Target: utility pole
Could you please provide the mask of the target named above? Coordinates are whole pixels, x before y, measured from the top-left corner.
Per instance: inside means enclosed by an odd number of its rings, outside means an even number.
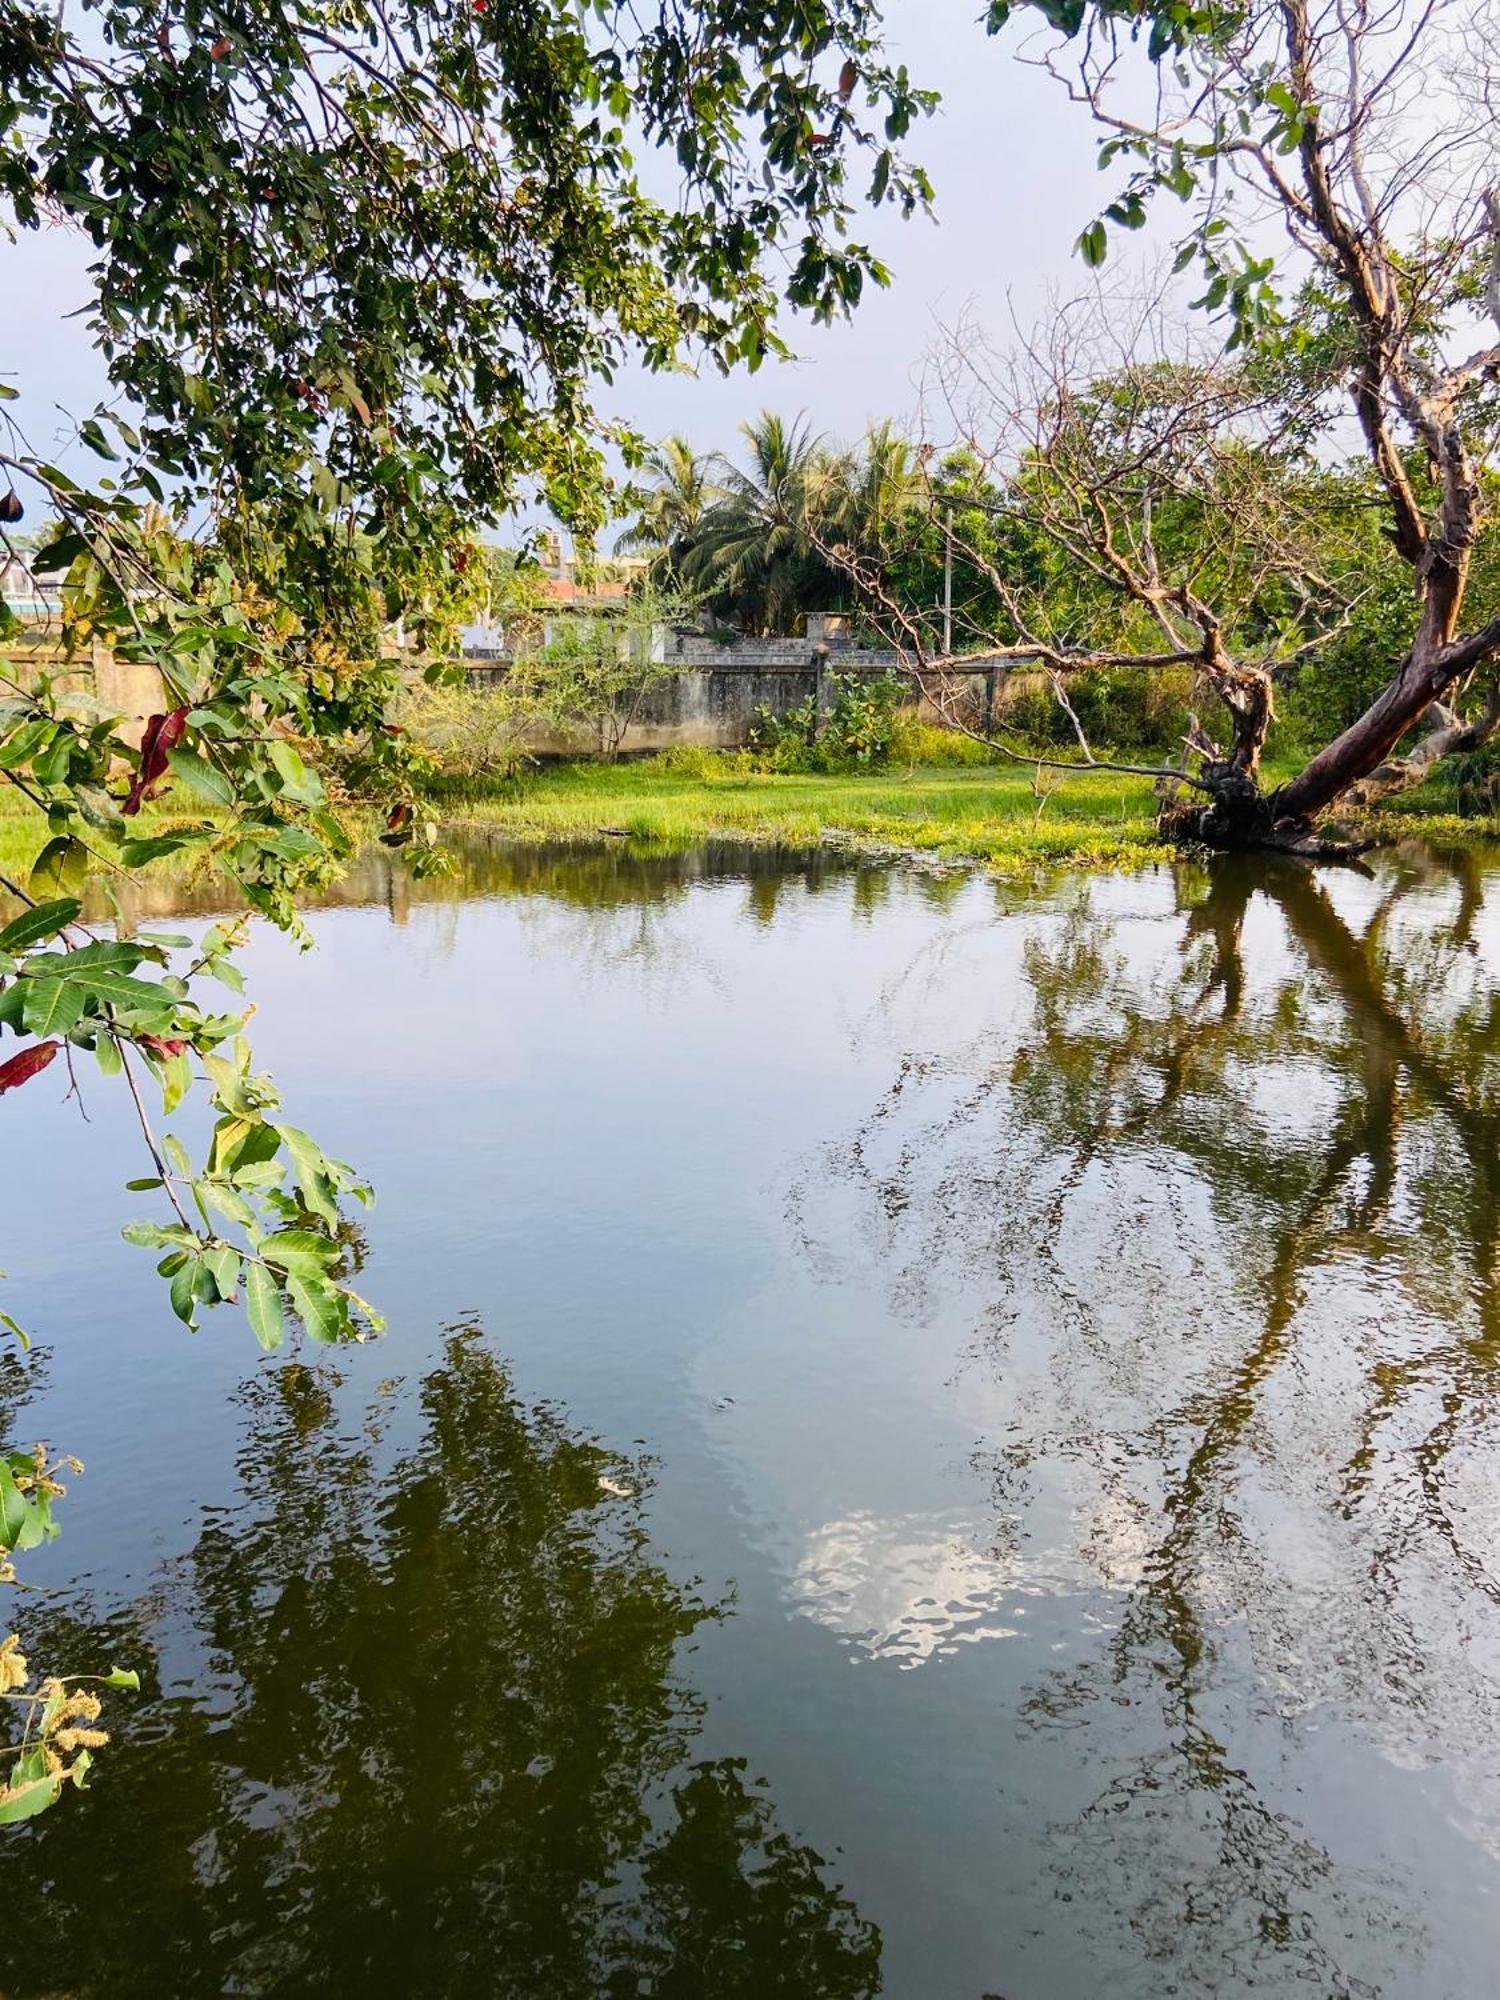
[[[943,657],[952,656],[952,586],[953,576],[952,553],[952,505],[945,508],[945,550],[943,618]]]

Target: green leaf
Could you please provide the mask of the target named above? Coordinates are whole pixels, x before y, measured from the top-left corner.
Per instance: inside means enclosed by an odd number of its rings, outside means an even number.
[[[0,1458],[0,1547],[24,1552],[55,1536],[57,1529],[51,1518],[51,1497],[45,1493],[22,1494],[16,1483],[15,1464],[30,1472],[31,1460],[18,1455],[13,1459]]]
[[[59,836],[48,841],[31,869],[28,885],[32,893],[44,897],[73,898],[82,886],[87,874],[88,856],[83,844],[72,836]]]
[[[239,1117],[243,1117],[255,1107],[246,1092],[244,1075],[237,1065],[220,1056],[204,1055],[201,1060],[216,1098],[225,1109]]]
[[[64,1036],[75,1026],[83,1011],[86,995],[77,982],[59,979],[27,980],[24,1014],[25,1024],[29,1031],[39,1036]]]
[[[91,417],[84,420],[79,427],[78,434],[79,440],[97,455],[108,461],[118,461],[119,455],[105,437],[101,427],[96,418]]]
[[[238,966],[223,957],[216,957],[204,968],[209,975],[236,993],[243,993],[245,985],[244,977]]]
[[[29,760],[43,742],[51,739],[54,727],[50,719],[33,717],[0,741],[0,769],[17,769]]]
[[[121,1231],[124,1240],[139,1247],[154,1248],[170,1245],[195,1245],[198,1239],[180,1224],[162,1225],[145,1222],[133,1222],[124,1226]]]
[[[213,1173],[238,1181],[243,1178],[245,1169],[268,1163],[275,1158],[281,1147],[280,1134],[262,1119],[230,1115],[221,1119],[215,1127],[209,1167]]]
[[[301,803],[314,804],[322,797],[322,787],[296,749],[288,741],[278,738],[271,741],[269,754],[273,765],[281,780],[283,793]]]
[[[0,1825],[13,1824],[37,1815],[55,1803],[61,1794],[62,1777],[47,1773],[44,1761],[40,1773],[24,1774],[20,1766],[30,1762],[24,1758],[12,1772],[6,1797],[0,1798]]]
[[[0,1548],[11,1550],[17,1547],[28,1518],[27,1500],[16,1487],[14,1475],[8,1462],[0,1459]]]
[[[140,1019],[134,1019],[134,1025],[149,1032],[155,1023],[170,1024],[179,1004],[175,995],[159,983],[144,981],[122,973],[107,965],[83,965],[71,975],[71,982],[79,985],[101,1002]]]
[[[205,1253],[203,1262],[212,1278],[220,1300],[229,1301],[237,1289],[240,1277],[241,1263],[241,1253],[231,1246],[223,1245]]]
[[[12,952],[19,952],[57,935],[77,918],[81,911],[81,903],[73,896],[42,903],[24,912],[0,930],[0,949]]]
[[[138,1671],[113,1667],[108,1673],[98,1677],[98,1684],[108,1688],[139,1692],[141,1683]]]
[[[192,1077],[191,1065],[185,1053],[167,1058],[163,1066],[162,1077],[164,1114],[169,1116],[178,1106],[191,1087]]]
[[[94,1052],[100,1070],[107,1078],[120,1074],[123,1064],[119,1049],[111,1034],[101,1032],[96,1040]]]
[[[288,1229],[271,1234],[259,1246],[260,1254],[269,1262],[282,1268],[314,1271],[335,1261],[339,1254],[340,1245],[328,1238],[309,1230]]]
[[[254,1227],[256,1215],[250,1205],[234,1187],[225,1181],[209,1178],[199,1182],[198,1186],[204,1200],[224,1218],[246,1228]]]
[[[349,1332],[348,1317],[341,1294],[324,1279],[300,1270],[287,1276],[286,1287],[294,1308],[310,1338],[319,1344],[334,1344]]]
[[[185,846],[211,837],[211,829],[182,831],[123,841],[120,850],[121,861],[126,867],[136,868],[178,852]]]
[[[190,1257],[171,1275],[169,1297],[172,1309],[178,1318],[192,1330],[196,1330],[194,1315],[197,1280],[202,1266],[199,1258]]]
[[[262,1348],[268,1352],[274,1351],[284,1339],[284,1315],[279,1288],[271,1272],[262,1263],[249,1263],[245,1272],[245,1306],[252,1332]]]
[[[0,1311],[0,1324],[9,1330],[21,1345],[23,1351],[30,1351],[32,1344],[30,1335],[8,1312]]]
[[[328,1163],[324,1154],[307,1133],[288,1125],[278,1124],[275,1128],[280,1134],[292,1161],[294,1176],[305,1206],[333,1227],[337,1227],[339,1216],[337,1205],[328,1190]]]
[[[210,803],[225,808],[233,807],[235,799],[234,790],[228,779],[194,751],[174,747],[168,753],[168,763],[175,775],[195,794]]]
[[[1105,261],[1107,253],[1107,233],[1102,220],[1096,220],[1078,236],[1075,246],[1087,268],[1094,269],[1101,267]]]
[[[72,795],[80,814],[87,823],[98,830],[116,834],[123,831],[125,823],[123,816],[112,798],[98,786],[76,785],[72,789]]]

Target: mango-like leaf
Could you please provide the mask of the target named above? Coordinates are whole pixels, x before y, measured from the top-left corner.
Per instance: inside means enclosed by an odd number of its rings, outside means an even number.
[[[174,747],[167,754],[167,762],[174,775],[195,794],[211,804],[227,809],[234,804],[234,788],[230,781],[196,752]]]
[[[329,1164],[322,1151],[307,1133],[284,1123],[274,1127],[280,1134],[292,1161],[294,1176],[306,1208],[335,1228],[339,1220],[337,1204],[333,1196]]]
[[[39,904],[27,910],[0,929],[0,949],[10,952],[20,952],[57,935],[77,918],[81,911],[81,903],[75,897],[66,897]]]
[[[237,1290],[240,1277],[241,1253],[231,1246],[221,1245],[205,1253],[203,1262],[212,1279],[220,1300],[231,1301]]]
[[[336,1260],[339,1254],[339,1245],[330,1239],[310,1230],[287,1229],[269,1235],[259,1246],[261,1256],[279,1268],[316,1271]]]
[[[88,853],[81,842],[70,836],[57,836],[47,842],[31,869],[28,886],[33,894],[46,898],[74,898],[82,885],[87,874]]]
[[[282,1342],[284,1335],[284,1315],[279,1288],[271,1272],[262,1263],[249,1263],[245,1273],[245,1307],[251,1329],[261,1347],[268,1352],[274,1351]]]
[[[59,979],[27,980],[24,1008],[25,1027],[31,1032],[40,1035],[66,1035],[76,1024],[83,1012],[85,993],[76,982]]]
[[[325,1279],[315,1276],[303,1266],[294,1272],[288,1271],[287,1290],[295,1310],[310,1338],[319,1344],[335,1344],[349,1332],[348,1317],[341,1294]]]

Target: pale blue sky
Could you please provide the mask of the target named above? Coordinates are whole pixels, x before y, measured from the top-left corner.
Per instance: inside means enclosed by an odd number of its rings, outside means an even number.
[[[938,220],[903,223],[891,213],[871,217],[866,235],[895,273],[891,291],[869,295],[851,324],[827,329],[798,324],[791,329],[801,360],[763,368],[756,377],[623,375],[607,406],[655,437],[680,428],[704,445],[730,443],[735,423],[764,406],[810,413],[820,429],[852,436],[874,415],[906,416],[915,406],[914,379],[938,321],[972,303],[981,320],[999,332],[1008,324],[1010,298],[1023,322],[1043,308],[1050,287],[1079,287],[1085,278],[1070,248],[1080,228],[1097,211],[1108,183],[1096,170],[1090,122],[1048,78],[1016,60],[1019,34],[991,41],[973,19],[978,0],[890,0],[892,43],[918,82],[940,90],[944,107],[913,134],[912,149],[928,167],[936,186]],[[82,415],[101,391],[101,372],[76,312],[86,299],[86,246],[76,233],[47,229],[0,246],[0,366],[24,394],[25,423],[35,445],[51,444],[64,427],[55,405]]]

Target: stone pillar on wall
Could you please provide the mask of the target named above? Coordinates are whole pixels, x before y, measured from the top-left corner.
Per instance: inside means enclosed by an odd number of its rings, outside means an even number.
[[[142,737],[145,722],[151,715],[163,713],[166,704],[164,684],[157,669],[149,664],[119,661],[110,647],[96,640],[92,648],[91,666],[95,698],[104,709],[124,718],[118,732],[124,740],[138,746]]]

